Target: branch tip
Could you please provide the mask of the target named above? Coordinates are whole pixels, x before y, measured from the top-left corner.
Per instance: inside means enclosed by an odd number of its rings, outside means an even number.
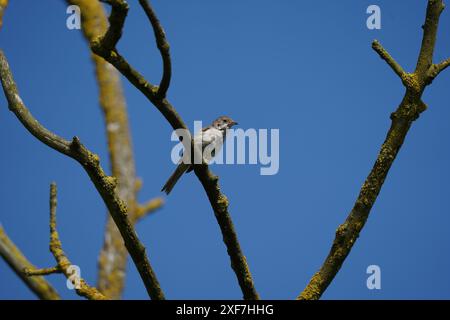
[[[138,206],[136,214],[136,220],[139,220],[147,216],[152,213],[156,212],[159,209],[164,205],[164,199],[162,198],[156,198],[150,200],[144,204]]]
[[[79,162],[83,167],[98,191],[120,232],[126,246],[137,268],[149,295],[154,299],[164,299],[164,295],[161,289],[147,256],[142,255],[139,249],[142,245],[130,220],[127,215],[127,208],[122,200],[114,188],[108,188],[107,176],[104,171],[100,166],[87,165],[90,160],[89,158],[92,153],[82,145],[78,138],[74,137],[71,142],[60,137],[47,129],[36,120],[23,103],[19,103],[18,98],[18,91],[7,63],[5,56],[0,53],[0,75],[5,94],[10,104],[12,111],[30,133],[43,143],[59,152],[68,156]]]
[[[412,124],[427,107],[422,98],[426,84],[432,80],[437,74],[448,66],[447,60],[437,66],[432,64],[439,18],[443,8],[443,0],[429,0],[427,8],[422,42],[415,72],[410,74],[405,73],[401,67],[376,40],[372,44],[373,48],[389,65],[401,79],[407,90],[403,99],[396,111],[391,114],[391,126],[381,147],[375,163],[360,190],[358,197],[344,223],[339,226],[327,257],[318,271],[313,276],[303,291],[296,299],[319,299],[337,274],[350,253],[366,222],[381,190],[390,169],[410,129]]]
[[[377,39],[372,42],[372,46],[373,50],[377,52],[380,57],[381,58],[387,63],[398,76],[402,79],[404,78],[405,72],[403,69],[393,58],[381,44]]]
[[[155,38],[157,46],[160,52],[163,63],[163,75],[158,88],[156,95],[156,99],[161,100],[165,98],[168,89],[170,85],[171,76],[172,70],[170,52],[170,46],[166,38],[165,32],[155,12],[150,4],[148,0],[139,0],[140,4],[148,18],[153,28]]]

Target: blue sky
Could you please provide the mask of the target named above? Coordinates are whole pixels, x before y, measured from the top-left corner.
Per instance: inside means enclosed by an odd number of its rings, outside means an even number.
[[[372,39],[378,39],[407,71],[413,71],[421,41],[426,1],[322,1],[320,5],[312,1],[211,1],[153,0],[154,6],[165,28],[171,47],[173,63],[173,78],[168,97],[191,128],[195,119],[208,122],[225,113],[239,122],[241,128],[280,129],[280,170],[276,176],[261,176],[257,165],[217,165],[211,169],[219,175],[222,189],[230,201],[230,212],[260,296],[267,299],[291,299],[296,297],[319,267],[328,253],[337,226],[344,221],[373,163],[390,124],[389,116],[402,99],[404,90],[398,78],[371,48]],[[339,273],[324,295],[323,299],[450,299],[450,212],[448,203],[450,171],[450,108],[450,71],[445,71],[427,90],[423,99],[430,107],[413,126],[390,172],[365,228]],[[50,181],[57,181],[59,189],[58,225],[64,248],[72,261],[81,267],[81,274],[91,285],[96,283],[98,254],[102,244],[106,213],[104,206],[87,176],[78,164],[43,145],[28,133],[8,110],[6,99],[0,94],[0,175],[0,221],[10,236],[36,266],[45,267],[55,265],[48,248],[48,193]],[[87,46],[80,31],[66,29],[66,6],[64,1],[36,1],[15,0],[8,6],[0,36],[0,46],[7,56],[24,101],[39,121],[63,137],[78,135],[85,144],[100,155],[104,168],[108,166],[103,120],[97,101],[97,89]],[[194,174],[182,178],[161,211],[139,223],[137,229],[167,297],[171,299],[240,299],[241,295],[217,224],[203,189]],[[139,198],[142,202],[156,196],[174,167],[170,160],[171,128],[155,108],[128,81],[123,81],[128,105],[138,174],[145,182]],[[161,64],[148,23],[137,2],[129,0],[131,8],[119,49],[128,60],[152,82],[159,81]],[[33,295],[4,262],[0,260],[0,299],[34,299]],[[436,62],[450,56],[450,10],[442,14],[435,54]],[[146,299],[145,289],[133,265],[129,263],[124,298]],[[372,4],[380,5],[382,13],[382,30],[368,30],[366,8]],[[381,267],[381,290],[368,290],[366,268],[373,263]],[[67,289],[61,274],[47,277],[64,298],[77,298],[74,292]]]

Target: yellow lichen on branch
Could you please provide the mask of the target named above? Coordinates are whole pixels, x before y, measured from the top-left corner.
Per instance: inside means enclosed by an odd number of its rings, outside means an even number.
[[[135,165],[127,112],[127,108],[124,96],[119,72],[105,60],[92,52],[91,56],[95,69],[95,73],[99,90],[99,101],[104,117],[112,175],[118,179],[117,191],[128,207],[128,214],[130,219],[133,223],[143,217],[142,208],[136,201],[138,191],[135,187],[137,181]],[[100,254],[98,266],[99,270],[98,283],[99,290],[112,299],[119,299],[124,287],[127,257],[128,253],[122,241],[120,233],[110,215],[106,224],[103,247]],[[69,4],[79,6],[82,13],[82,31],[88,43],[106,32],[108,25],[107,16],[103,7],[98,1],[86,0],[66,0]]]
[[[3,21],[3,15],[6,8],[8,4],[8,0],[0,0],[0,28],[2,27]]]
[[[147,0],[139,0],[140,4],[147,16],[153,29],[157,46],[160,51],[163,62],[163,73],[160,86],[156,86],[147,81],[138,71],[134,69],[118,51],[116,46],[121,37],[123,28],[129,7],[125,0],[108,0],[107,3],[111,5],[110,25],[105,34],[92,41],[91,46],[92,51],[106,60],[114,66],[159,110],[174,130],[179,129],[187,129],[187,127],[179,114],[169,101],[165,97],[170,81],[171,66],[170,61],[169,47],[162,27],[153,9]],[[247,262],[239,244],[232,220],[228,210],[228,202],[220,190],[217,177],[213,175],[206,165],[194,166],[194,171],[206,192],[223,236],[232,265],[245,299],[259,299]]]
[[[41,276],[30,277],[25,274],[23,270],[36,270],[35,266],[31,263],[28,260],[24,255],[8,236],[0,224],[0,255],[16,274],[18,275],[31,291],[35,293],[38,298],[45,300],[59,300],[60,296],[52,286]]]
[[[120,232],[126,247],[138,271],[150,297],[154,299],[164,299],[164,295],[146,254],[145,248],[141,242],[128,216],[126,203],[119,196],[116,189],[116,180],[106,174],[100,165],[99,158],[84,146],[76,136],[70,141],[66,140],[50,131],[39,123],[33,116],[21,99],[16,85],[10,70],[9,65],[3,52],[0,49],[0,76],[4,92],[8,102],[9,108],[16,116],[26,129],[34,136],[43,143],[57,151],[75,160],[84,168],[103,200]]]
[[[413,122],[418,119],[419,115],[427,109],[426,105],[422,100],[422,96],[425,89],[439,72],[449,66],[445,61],[437,65],[432,63],[438,25],[440,15],[444,8],[443,0],[429,0],[426,14],[422,44],[415,71],[411,73],[404,72],[402,68],[381,45],[377,40],[373,42],[372,47],[400,78],[406,89],[405,95],[396,111],[391,114],[392,123],[373,167],[362,187],[353,208],[344,223],[338,227],[331,249],[319,271],[314,275],[304,290],[297,298],[302,300],[319,299],[340,269],[351,250],[367,220],[374,204],[386,178],[390,168],[396,157]]]
[[[62,244],[59,238],[56,225],[57,195],[56,183],[52,183],[50,187],[50,234],[49,249],[56,261],[56,266],[54,267],[39,269],[27,267],[28,268],[23,269],[23,274],[30,279],[33,279],[37,276],[49,275],[56,273],[63,273],[65,276],[71,283],[77,294],[90,300],[106,300],[107,298],[100,292],[96,288],[89,286],[83,278],[81,278],[77,272],[78,267],[72,264],[62,248]]]

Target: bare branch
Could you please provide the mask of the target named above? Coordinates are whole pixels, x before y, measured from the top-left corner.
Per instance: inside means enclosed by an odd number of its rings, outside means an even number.
[[[33,279],[29,279],[28,274],[22,272],[34,269],[34,267],[25,257],[8,237],[0,224],[0,254],[9,265],[19,276],[32,291],[41,299],[55,300],[60,298],[54,288],[42,277],[37,277]],[[8,4],[8,0],[0,0],[0,28],[2,27],[3,19],[3,14]]]
[[[112,6],[113,10],[112,10],[110,15],[109,20],[110,27],[102,38],[102,43],[105,47],[110,48],[114,48],[121,37],[124,24],[129,8],[127,3],[123,0],[99,0]]]
[[[372,48],[377,52],[382,59],[386,61],[386,62],[401,79],[403,79],[405,72],[403,69],[382,46],[381,43],[376,40],[374,40],[372,44]]]
[[[135,187],[137,182],[135,165],[126,105],[119,72],[106,61],[92,52],[91,57],[94,64],[99,91],[99,100],[104,116],[112,175],[118,179],[117,192],[127,205],[129,217],[132,223],[137,219],[138,211],[136,200],[138,190]],[[98,281],[97,286],[100,291],[111,299],[120,299],[125,283],[127,259],[128,253],[121,239],[121,235],[110,215],[108,215],[105,231],[103,246],[99,256],[98,265]],[[68,4],[77,5],[83,13],[82,26],[83,34],[89,43],[105,33],[108,27],[108,18],[102,4],[97,1],[87,0],[67,0]]]
[[[80,140],[76,137],[70,142],[62,138],[51,132],[41,125],[31,114],[22,101],[19,95],[5,56],[0,50],[0,75],[5,95],[8,101],[10,110],[15,114],[31,134],[50,147],[76,160],[82,165],[101,196],[117,226],[122,236],[126,246],[139,272],[149,294],[154,299],[163,299],[164,297],[155,274],[154,273],[145,252],[145,248],[139,239],[133,226],[128,217],[127,208],[125,204],[116,193],[117,181],[114,177],[107,176],[100,165],[99,157],[88,150],[85,146],[81,144]]]
[[[92,51],[103,58],[110,63],[126,77],[130,82],[132,84],[151,101],[171,125],[174,130],[184,128],[182,129],[187,129],[187,127],[172,105],[165,99],[158,99],[157,94],[158,88],[150,83],[137,71],[118,53],[117,49],[108,49],[101,44],[98,39],[91,42],[91,47]]]
[[[205,189],[219,225],[221,229],[224,241],[233,267],[245,299],[260,299],[254,286],[253,280],[238,241],[228,209],[228,202],[225,196],[220,191],[218,183],[218,178],[211,173],[207,166],[203,165],[195,165],[194,171]],[[137,89],[143,93],[162,114],[170,124],[174,130],[182,128],[187,130],[187,126],[174,108],[167,99],[163,99],[157,94],[158,88],[150,83],[137,71],[118,53],[117,49],[109,46],[110,44],[104,41],[104,37],[100,37],[91,43],[92,51],[102,57],[117,68]],[[117,9],[114,3],[119,0],[110,0],[112,7],[112,12]],[[110,26],[116,34],[118,26]]]
[[[314,275],[307,286],[296,299],[319,299],[336,275],[351,250],[367,220],[388,173],[397,155],[412,124],[426,108],[421,98],[426,85],[426,73],[422,71],[427,69],[431,64],[440,14],[444,6],[442,0],[429,0],[424,28],[424,34],[416,71],[412,74],[404,75],[402,79],[406,89],[405,96],[396,111],[391,115],[392,123],[373,167],[362,187],[355,203],[345,222],[337,228],[335,238],[330,251],[319,271]],[[393,63],[393,59],[378,49],[382,54],[397,74],[401,73],[400,69]]]
[[[165,33],[162,26],[153,9],[147,0],[139,0],[139,2],[147,16],[153,28],[157,46],[161,54],[162,59],[163,63],[163,75],[158,89],[156,98],[161,99],[165,98],[168,89],[170,84],[172,69],[171,71],[171,67],[170,46],[166,38]]]
[[[50,250],[54,257],[57,263],[57,270],[59,270],[70,280],[71,280],[78,295],[79,295],[91,300],[106,300],[106,297],[95,288],[88,285],[85,280],[77,275],[73,275],[72,264],[64,252],[62,246],[56,227],[56,217],[57,195],[56,184],[52,183],[50,190]]]
[[[164,201],[163,198],[156,198],[150,200],[144,204],[137,207],[136,214],[136,218],[135,216],[136,221],[138,221],[150,214],[153,213],[159,209],[164,205]]]
[[[123,24],[111,25],[105,35],[96,39],[91,42],[91,47],[92,51],[103,58],[114,66],[118,70],[140,91],[154,104],[172,126],[174,130],[182,128],[187,130],[187,127],[171,104],[166,100],[157,95],[158,88],[150,83],[123,58],[119,53],[115,47],[115,43],[105,40],[108,33],[118,34],[122,32]],[[111,15],[120,16],[123,21],[126,17],[126,13],[120,9],[123,0],[109,0],[112,6]]]
[[[28,287],[34,293],[41,299],[48,300],[59,300],[60,296],[56,291],[44,278],[39,276],[33,277],[29,277],[24,274],[23,270],[28,269],[35,269],[35,266],[31,264],[19,249],[8,236],[0,224],[0,255],[11,268],[22,280]]]
[[[445,6],[442,0],[428,0],[426,15],[426,20],[423,26],[423,35],[421,47],[416,67],[415,73],[421,77],[424,78],[428,70],[431,66],[433,62],[433,57],[435,46],[437,32],[439,21],[440,16],[445,7]]]
[[[426,79],[427,84],[429,84],[438,76],[440,72],[444,71],[446,68],[450,66],[450,58],[449,58],[437,64],[432,64],[427,73],[427,81]]]
[[[0,28],[2,27],[3,21],[3,15],[4,11],[6,8],[8,4],[8,0],[0,0]]]
[[[55,267],[39,269],[35,269],[25,268],[23,271],[23,273],[27,276],[43,276],[58,273],[62,273],[62,270],[58,267],[60,266],[55,266]]]
[[[195,173],[202,184],[206,192],[223,236],[223,240],[226,246],[231,261],[231,265],[236,275],[245,299],[250,300],[256,300],[260,298],[254,286],[253,280],[245,257],[241,249],[231,217],[228,211],[228,199],[221,191],[218,182],[218,177],[216,176],[209,170],[207,165],[194,166]]]

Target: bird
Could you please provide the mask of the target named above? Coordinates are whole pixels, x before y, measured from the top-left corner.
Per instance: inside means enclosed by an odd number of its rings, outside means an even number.
[[[202,153],[207,153],[203,156],[203,160],[208,163],[214,157],[217,152],[219,152],[226,137],[227,130],[238,124],[228,116],[221,116],[212,122],[212,124],[202,129],[199,133],[194,136],[194,146],[201,147]],[[175,185],[184,173],[192,171],[194,167],[189,160],[184,162],[182,158],[177,167],[173,173],[169,178],[161,190],[168,195],[172,190]],[[207,148],[212,151],[208,153],[203,151]]]

